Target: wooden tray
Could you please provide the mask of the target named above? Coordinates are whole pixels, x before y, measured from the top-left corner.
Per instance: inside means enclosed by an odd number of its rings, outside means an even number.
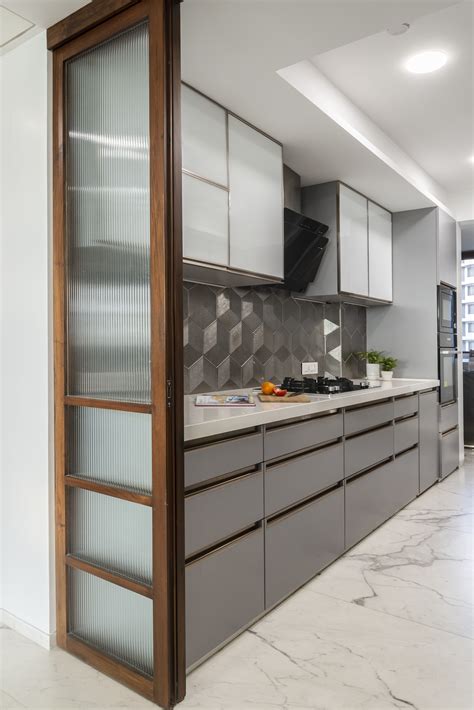
[[[284,396],[269,395],[265,395],[260,393],[258,396],[261,401],[267,403],[267,402],[274,403],[283,403],[287,402],[294,403],[310,403],[311,401],[310,397],[305,394],[300,394],[292,396],[288,393]]]

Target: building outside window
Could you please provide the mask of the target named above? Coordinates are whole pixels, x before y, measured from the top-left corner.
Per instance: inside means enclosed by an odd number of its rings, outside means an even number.
[[[464,353],[474,350],[474,259],[466,259],[461,262],[462,278],[461,277],[462,287],[462,306],[461,310],[462,318],[462,349]]]

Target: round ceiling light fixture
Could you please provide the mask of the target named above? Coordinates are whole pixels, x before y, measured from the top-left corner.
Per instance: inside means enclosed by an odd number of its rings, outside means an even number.
[[[392,27],[387,28],[387,32],[391,35],[393,36],[397,36],[405,33],[409,30],[410,26],[410,24],[405,22],[398,25],[390,26]]]
[[[447,55],[445,52],[438,50],[431,50],[422,52],[415,55],[408,59],[406,63],[406,69],[412,73],[419,74],[431,73],[443,67],[447,61]]]

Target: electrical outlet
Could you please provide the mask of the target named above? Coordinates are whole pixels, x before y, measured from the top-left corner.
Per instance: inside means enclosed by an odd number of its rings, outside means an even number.
[[[314,375],[318,374],[318,363],[316,362],[305,362],[303,363],[302,364],[302,375]]]

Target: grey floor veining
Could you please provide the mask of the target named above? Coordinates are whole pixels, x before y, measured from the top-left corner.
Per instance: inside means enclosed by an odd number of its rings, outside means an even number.
[[[469,710],[474,706],[473,687],[473,562],[474,456],[469,453],[464,467],[412,503],[310,583],[189,676],[187,698],[180,707],[184,709],[221,710],[383,710],[387,708],[414,708],[418,710]],[[48,652],[6,628],[0,628],[1,665],[0,706],[5,710],[13,708],[84,709],[108,708],[149,708],[153,705],[60,650]]]

